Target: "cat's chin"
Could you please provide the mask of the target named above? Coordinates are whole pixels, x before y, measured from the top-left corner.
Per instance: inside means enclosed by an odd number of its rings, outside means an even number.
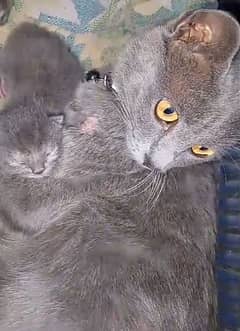
[[[44,174],[32,174],[26,175],[23,177],[30,178],[39,179],[45,177],[49,176],[48,175],[43,173]]]
[[[50,169],[46,169],[44,172],[37,174],[36,172],[36,174],[29,171],[30,172],[23,173],[19,173],[18,175],[24,178],[30,178],[39,179],[49,176],[51,174],[51,170]]]

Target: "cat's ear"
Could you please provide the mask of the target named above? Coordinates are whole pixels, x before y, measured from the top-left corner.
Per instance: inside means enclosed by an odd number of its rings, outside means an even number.
[[[234,56],[239,49],[240,45],[240,27],[237,21],[231,16],[224,12],[216,10],[198,10],[189,12],[183,15],[179,20],[175,21],[171,28],[172,32],[171,41],[176,44],[187,47],[195,54],[201,55],[207,59],[211,59],[218,63],[223,63],[227,61],[231,61]]]
[[[63,126],[65,117],[64,114],[49,114],[48,116],[50,119],[51,120],[55,123],[62,127]]]

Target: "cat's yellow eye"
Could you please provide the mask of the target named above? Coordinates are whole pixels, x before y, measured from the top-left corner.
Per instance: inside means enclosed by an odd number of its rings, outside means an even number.
[[[170,124],[171,123],[176,122],[179,118],[179,114],[172,108],[170,103],[166,100],[162,100],[158,102],[155,109],[155,114],[156,118]]]
[[[207,147],[199,145],[194,145],[191,149],[193,154],[196,156],[204,158],[206,158],[214,155],[215,151]]]

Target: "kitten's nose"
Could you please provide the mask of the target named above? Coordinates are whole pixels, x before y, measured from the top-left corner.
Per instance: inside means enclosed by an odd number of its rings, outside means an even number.
[[[43,166],[41,167],[33,168],[32,171],[34,174],[38,175],[43,173],[45,169],[45,167]]]
[[[153,164],[151,159],[148,154],[145,154],[144,159],[143,166],[149,169],[149,170],[153,170],[155,168]]]

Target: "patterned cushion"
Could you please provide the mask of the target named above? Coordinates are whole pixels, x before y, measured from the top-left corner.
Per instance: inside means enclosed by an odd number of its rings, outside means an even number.
[[[187,10],[202,7],[216,7],[216,0],[119,0],[15,0],[15,4],[10,16],[8,24],[0,28],[0,44],[3,44],[10,30],[20,22],[25,21],[38,21],[42,25],[61,34],[72,49],[74,53],[78,55],[87,68],[96,67],[109,64],[114,62],[119,52],[129,37],[145,27],[156,25],[174,17]]]

